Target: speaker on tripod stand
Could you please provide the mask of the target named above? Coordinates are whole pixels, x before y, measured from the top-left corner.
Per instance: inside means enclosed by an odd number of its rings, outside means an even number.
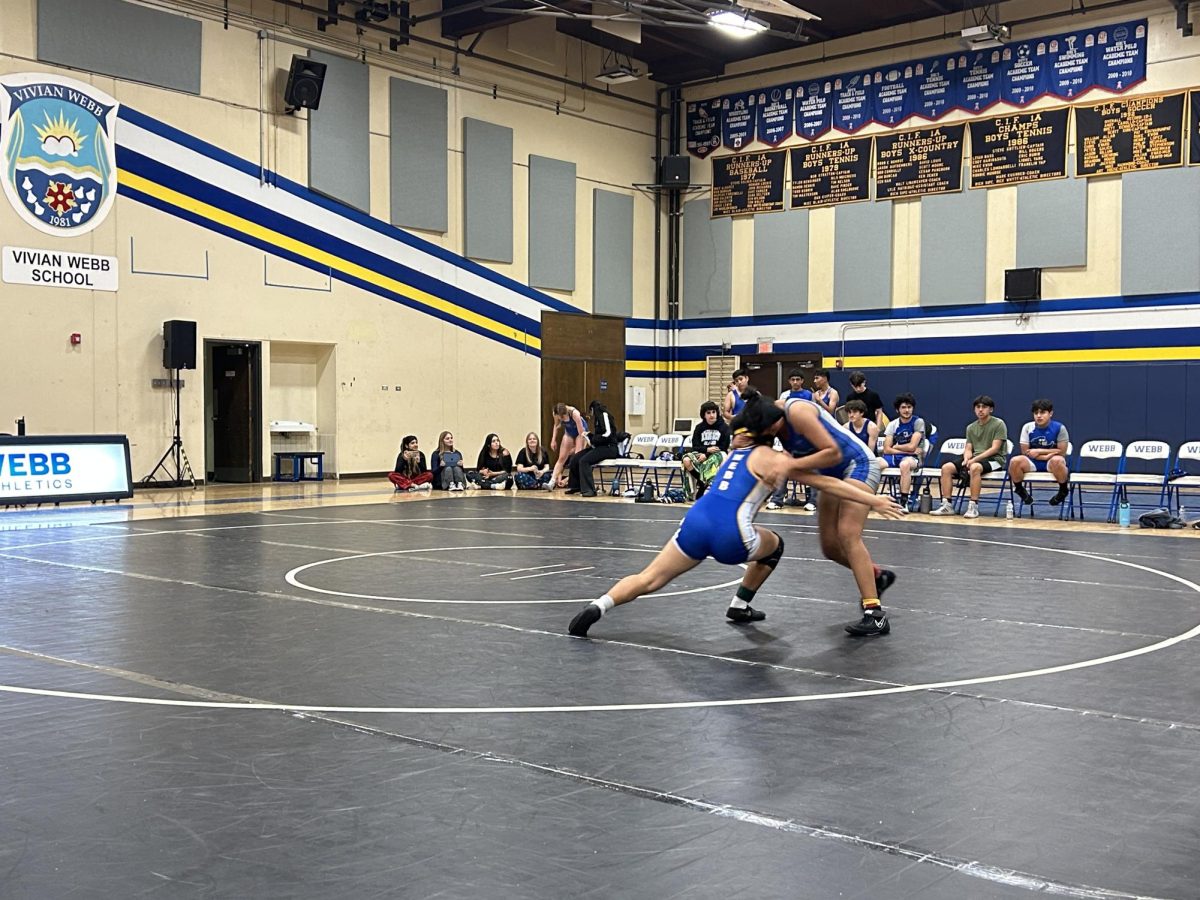
[[[143,480],[144,484],[179,487],[188,482],[194,489],[196,485],[195,477],[182,442],[180,408],[181,370],[196,368],[196,323],[192,321],[170,320],[163,323],[163,366],[172,372],[171,383],[174,396],[174,426],[172,443],[163,454],[156,465]],[[162,480],[155,479],[160,471],[166,477]]]

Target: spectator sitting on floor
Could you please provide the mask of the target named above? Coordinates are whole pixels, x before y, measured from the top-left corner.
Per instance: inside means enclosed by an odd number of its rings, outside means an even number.
[[[487,436],[478,456],[476,469],[467,473],[467,479],[472,486],[485,489],[506,490],[512,487],[513,481],[512,474],[513,464],[510,452],[503,448],[499,435],[492,433]]]
[[[412,434],[404,437],[401,443],[401,450],[397,457],[393,471],[388,475],[388,479],[394,486],[396,492],[405,491],[414,492],[420,490],[429,490],[434,477],[427,465],[425,455],[418,449],[418,438]]]
[[[969,485],[970,498],[964,518],[975,518],[979,516],[978,505],[983,475],[989,472],[1003,470],[1005,462],[1007,437],[1006,423],[993,415],[995,403],[990,396],[981,395],[973,402],[976,420],[967,427],[963,457],[953,458],[942,465],[940,479],[941,505],[932,511],[933,515],[953,515],[955,511],[950,501],[953,481],[956,477],[960,483]]]
[[[454,448],[454,438],[452,432],[444,431],[439,435],[438,448],[432,455],[431,462],[435,478],[434,482],[440,489],[455,492],[465,491],[466,475],[464,471],[462,454]]]
[[[1033,421],[1024,425],[1020,437],[1021,454],[1014,454],[1009,463],[1009,473],[1012,480],[1014,492],[1027,504],[1033,504],[1033,498],[1023,481],[1030,471],[1051,472],[1058,484],[1058,491],[1048,502],[1053,506],[1058,506],[1065,500],[1069,492],[1069,471],[1066,458],[1069,436],[1067,428],[1053,418],[1053,402],[1048,399],[1037,399],[1032,404]]]
[[[566,494],[578,493],[583,497],[596,497],[593,467],[609,459],[613,459],[619,456],[619,443],[626,435],[619,432],[607,407],[598,400],[593,400],[589,406],[593,421],[593,428],[587,436],[591,446],[578,449],[568,462],[569,479]]]
[[[848,400],[844,407],[848,420],[844,427],[868,448],[873,456],[877,448],[879,430],[877,424],[868,417],[868,408],[866,403],[859,398]]]
[[[525,439],[525,445],[515,459],[515,483],[518,490],[549,488],[552,475],[548,454],[540,443],[540,438],[536,432],[530,432]]]
[[[902,393],[895,398],[894,407],[898,417],[889,421],[885,431],[883,454],[885,465],[900,469],[899,483],[900,505],[907,511],[911,493],[913,474],[922,465],[922,456],[927,427],[923,419],[914,415],[916,402],[912,393]]]
[[[719,406],[714,401],[706,401],[700,407],[701,421],[696,425],[691,438],[691,450],[684,453],[681,459],[683,470],[683,488],[686,499],[690,501],[696,499],[704,493],[729,450],[731,437],[729,426],[721,416]]]

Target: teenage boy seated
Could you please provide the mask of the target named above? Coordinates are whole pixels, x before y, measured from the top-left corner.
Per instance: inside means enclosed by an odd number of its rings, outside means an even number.
[[[1037,399],[1032,404],[1033,421],[1023,426],[1020,438],[1021,454],[1013,456],[1009,463],[1009,473],[1012,480],[1014,492],[1027,504],[1033,504],[1033,497],[1023,482],[1029,472],[1050,472],[1058,484],[1058,491],[1048,502],[1053,506],[1058,506],[1065,500],[1069,492],[1069,471],[1066,458],[1069,439],[1068,429],[1053,418],[1053,402],[1048,399]]]
[[[954,509],[950,501],[953,481],[957,478],[960,484],[965,482],[969,487],[969,503],[963,517],[973,519],[979,516],[978,503],[983,475],[989,472],[1002,470],[1005,464],[1007,435],[1007,427],[1003,420],[993,415],[995,403],[990,396],[980,395],[973,402],[976,421],[967,426],[963,456],[951,459],[942,465],[940,475],[941,505],[932,511],[933,515],[954,515]]]
[[[913,473],[921,466],[924,441],[927,429],[923,419],[915,416],[915,396],[910,393],[902,393],[894,399],[894,408],[898,417],[890,421],[886,427],[884,445],[882,453],[886,465],[900,470],[900,491],[899,504],[907,511],[912,488]]]

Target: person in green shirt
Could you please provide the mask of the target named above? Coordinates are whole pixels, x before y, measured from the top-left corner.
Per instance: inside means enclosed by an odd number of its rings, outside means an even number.
[[[988,472],[1003,470],[1007,453],[1007,426],[1003,420],[993,415],[995,405],[991,396],[981,395],[974,400],[975,422],[967,427],[963,456],[953,458],[942,465],[940,477],[941,495],[941,505],[932,511],[932,515],[952,515],[956,512],[950,502],[953,480],[969,484],[969,502],[963,517],[976,519],[979,515],[978,504],[983,476]]]

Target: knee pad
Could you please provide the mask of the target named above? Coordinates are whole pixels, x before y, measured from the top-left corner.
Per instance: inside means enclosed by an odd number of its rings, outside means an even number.
[[[770,554],[757,561],[761,564],[766,566],[773,570],[775,569],[783,554],[784,550],[784,541],[777,533],[778,547]]]

